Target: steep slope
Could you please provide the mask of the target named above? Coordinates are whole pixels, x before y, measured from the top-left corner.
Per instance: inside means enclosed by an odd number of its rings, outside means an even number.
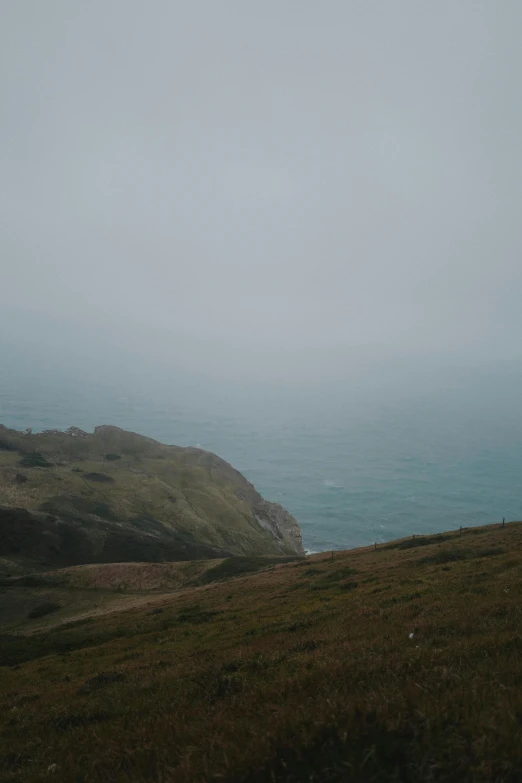
[[[112,566],[95,566],[98,576],[91,582],[87,567],[47,576],[39,589],[36,576],[9,581],[1,587],[10,624],[21,623],[0,640],[0,781],[30,783],[53,778],[64,783],[176,781],[180,783],[285,781],[289,783],[367,783],[435,781],[518,783],[522,778],[521,598],[522,524],[517,523],[394,542],[382,547],[319,555],[275,567],[267,557],[264,571],[176,592],[156,592],[158,581],[144,564],[143,590],[124,596],[100,588],[112,584]],[[170,566],[157,565],[168,585],[177,586],[178,576]],[[138,567],[132,566],[134,586]]]
[[[0,544],[1,572],[8,573],[93,562],[186,560],[239,555],[304,555],[299,526],[294,518],[279,505],[267,502],[239,472],[214,454],[198,449],[163,445],[151,439],[110,426],[97,427],[92,435],[73,428],[65,432],[20,433],[0,426]]]

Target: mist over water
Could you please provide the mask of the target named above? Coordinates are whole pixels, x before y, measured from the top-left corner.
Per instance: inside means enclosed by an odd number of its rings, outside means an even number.
[[[86,378],[77,373],[63,373],[59,380],[37,363],[30,364],[12,356],[0,381],[0,422],[16,428],[65,428],[73,424],[88,430],[107,422],[172,444],[197,446],[215,452],[238,468],[266,498],[281,503],[296,516],[303,530],[305,547],[312,551],[349,548],[416,534],[428,533],[521,517],[522,411],[519,404],[520,379],[511,368],[481,368],[467,374],[454,372],[408,390],[382,375],[378,384],[376,374],[366,379],[336,378],[336,385],[320,384],[282,389],[261,384],[241,386],[173,373],[169,378],[137,366],[132,376],[99,369]]]
[[[522,3],[440,0],[436,2],[350,0],[246,3],[237,1],[103,0],[29,0],[2,4],[0,106],[0,422],[22,428],[118,425],[169,443],[202,445],[235,464],[270,500],[280,500],[300,520],[308,549],[354,546],[406,535],[520,516],[522,347],[522,237],[520,217],[522,110],[520,99]]]

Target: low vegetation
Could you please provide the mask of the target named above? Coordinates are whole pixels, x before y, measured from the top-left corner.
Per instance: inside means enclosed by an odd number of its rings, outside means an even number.
[[[522,779],[522,582],[522,523],[446,534],[412,547],[396,545],[309,557],[288,562],[246,558],[203,564],[127,564],[137,581],[140,568],[157,569],[126,592],[109,588],[111,577],[102,574],[115,565],[86,566],[31,578],[4,580],[0,620],[5,631],[0,640],[0,782],[29,783],[48,779],[74,783],[102,781],[201,783],[205,781],[309,783],[455,781],[490,781],[516,783]],[[42,617],[28,618],[28,608],[54,600],[61,608]],[[195,586],[175,585],[174,570],[192,567]],[[170,570],[171,588],[158,588],[158,569]]]
[[[24,455],[19,461],[19,465],[26,467],[46,467],[44,468],[52,467],[52,463],[47,460],[41,453],[37,452],[31,452]]]
[[[60,604],[50,601],[39,604],[31,609],[28,614],[28,618],[31,619],[39,618],[54,612],[60,609]]]

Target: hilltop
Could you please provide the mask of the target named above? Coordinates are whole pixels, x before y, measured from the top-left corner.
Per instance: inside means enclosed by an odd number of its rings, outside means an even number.
[[[280,505],[266,501],[238,471],[216,455],[200,449],[164,445],[146,437],[111,426],[98,426],[91,434],[74,427],[65,432],[50,430],[35,434],[28,430],[23,433],[0,426],[0,574],[16,574],[81,564],[125,561],[156,562],[219,558],[235,555],[304,555],[301,532],[295,519]]]
[[[82,566],[3,580],[0,589],[0,725],[4,742],[0,754],[0,782],[31,783],[45,779],[79,783],[98,781],[201,783],[256,783],[280,781],[291,783],[361,783],[437,781],[517,783],[522,777],[522,677],[520,658],[522,651],[522,523],[514,523],[396,541],[379,547],[316,555],[285,563],[264,557],[163,564],[107,564]]]

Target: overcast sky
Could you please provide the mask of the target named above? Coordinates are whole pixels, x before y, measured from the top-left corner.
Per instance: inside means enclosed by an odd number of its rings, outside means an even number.
[[[0,212],[2,333],[11,346],[30,339],[48,351],[71,340],[77,353],[125,349],[127,356],[157,355],[174,362],[182,358],[227,367],[240,364],[280,374],[325,356],[330,363],[346,361],[351,355],[519,360],[522,354],[522,242],[521,223],[522,137],[522,4],[517,0],[257,0],[2,0],[0,12]]]

